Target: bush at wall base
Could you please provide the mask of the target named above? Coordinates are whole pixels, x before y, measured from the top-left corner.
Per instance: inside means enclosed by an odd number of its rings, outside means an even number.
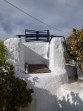
[[[4,61],[1,61],[0,59],[0,111],[18,111],[20,107],[23,107],[27,106],[31,103],[32,99],[32,95],[30,95],[34,92],[33,91],[32,89],[27,89],[29,90],[26,89],[27,83],[21,79],[18,78],[14,76],[14,68],[12,64],[11,66],[8,62]]]

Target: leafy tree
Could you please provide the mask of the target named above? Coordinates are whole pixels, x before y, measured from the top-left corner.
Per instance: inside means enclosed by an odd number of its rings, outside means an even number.
[[[0,45],[2,46],[0,48],[3,50],[0,50],[0,54],[3,56],[0,56],[0,111],[18,111],[20,107],[24,107],[29,105],[30,102],[31,104],[32,99],[32,95],[30,95],[34,92],[32,91],[34,90],[30,89],[25,88],[27,87],[27,84],[24,80],[20,79],[19,78],[14,76],[15,73],[13,65],[9,64],[5,59],[5,51],[4,47],[5,49],[4,45]],[[2,42],[1,44],[3,44]]]
[[[70,55],[74,60],[82,60],[83,58],[83,29],[79,30],[75,29],[73,29],[72,33],[67,39],[67,43]]]

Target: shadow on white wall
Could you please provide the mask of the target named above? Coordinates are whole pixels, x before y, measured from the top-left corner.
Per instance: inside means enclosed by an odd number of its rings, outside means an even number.
[[[29,108],[25,108],[20,110],[23,111],[28,111],[26,110],[33,111],[83,111],[83,100],[80,98],[78,93],[75,93],[71,91],[70,94],[67,94],[67,98],[64,96],[62,96],[62,100],[61,100],[56,96],[58,95],[52,95],[50,91],[47,90],[42,88],[34,87],[35,84],[39,82],[38,79],[40,78],[36,77],[34,79],[33,77],[33,82],[31,81],[27,81],[29,82],[29,86],[33,88],[34,89],[33,100],[33,101]],[[71,99],[72,97],[72,101],[71,103]],[[59,93],[61,93],[60,91]],[[55,87],[56,89],[56,86]]]

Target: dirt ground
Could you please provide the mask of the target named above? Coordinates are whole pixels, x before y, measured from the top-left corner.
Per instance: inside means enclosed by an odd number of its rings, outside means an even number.
[[[46,65],[38,64],[28,64],[28,69],[29,73],[50,73],[51,71],[49,69]]]

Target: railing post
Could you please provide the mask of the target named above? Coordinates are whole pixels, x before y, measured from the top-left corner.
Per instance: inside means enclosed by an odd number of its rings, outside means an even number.
[[[39,31],[36,31],[36,39],[39,40]]]
[[[49,42],[49,30],[47,30],[47,42]]]
[[[15,35],[19,38],[21,38],[21,35]]]

